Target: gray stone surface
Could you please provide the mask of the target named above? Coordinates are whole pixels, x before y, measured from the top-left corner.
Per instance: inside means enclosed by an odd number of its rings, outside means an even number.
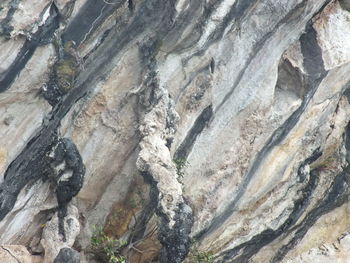
[[[80,263],[80,254],[76,251],[70,248],[62,248],[59,253],[55,259],[53,263]]]
[[[119,241],[128,240],[121,250],[127,262],[190,262],[195,252],[213,254],[216,262],[348,262],[349,205],[350,95],[350,17],[348,1],[312,0],[170,0],[87,1],[83,0],[28,1],[4,0],[0,4],[0,137],[0,244],[32,245],[35,251],[40,251],[39,239],[45,251],[45,262],[52,262],[62,248],[78,245],[83,259],[88,263],[96,261],[91,252],[91,236],[97,227],[105,226],[106,235]],[[66,186],[68,211],[64,219],[67,235],[66,240],[60,235],[57,211],[64,214],[58,185]],[[74,154],[62,153],[52,157],[62,138],[69,138]],[[86,169],[84,183],[78,194],[83,176],[71,176],[78,170],[82,175],[84,165]],[[72,165],[77,159],[80,167]]]

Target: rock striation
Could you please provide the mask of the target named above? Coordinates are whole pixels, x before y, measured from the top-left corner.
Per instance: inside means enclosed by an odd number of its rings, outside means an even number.
[[[147,0],[2,0],[0,7],[0,262],[97,262],[112,260],[135,263],[150,262],[171,263],[190,262],[255,263],[330,262],[349,262],[350,129],[350,2],[346,0]]]

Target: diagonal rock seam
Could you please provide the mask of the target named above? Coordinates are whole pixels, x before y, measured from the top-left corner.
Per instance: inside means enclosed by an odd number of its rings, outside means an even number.
[[[159,258],[161,262],[181,263],[190,250],[191,230],[195,220],[198,225],[195,238],[199,238],[201,248],[208,248],[219,229],[228,225],[247,195],[269,156],[289,138],[291,133],[305,118],[304,113],[319,97],[318,93],[333,72],[327,71],[319,40],[318,31],[313,27],[314,19],[330,1],[315,2],[303,0],[294,1],[292,5],[285,4],[286,10],[271,27],[259,33],[242,57],[237,56],[240,62],[235,76],[221,70],[228,62],[221,53],[224,45],[240,45],[238,39],[245,34],[247,22],[255,19],[257,7],[277,7],[273,2],[236,0],[232,1],[217,0],[207,1],[130,1],[122,0],[113,2],[101,1],[94,7],[91,1],[84,3],[66,27],[57,28],[64,18],[54,0],[48,7],[49,17],[32,39],[27,38],[19,50],[16,58],[0,76],[0,89],[6,97],[17,77],[24,72],[27,64],[38,50],[47,48],[53,37],[59,36],[60,45],[74,41],[78,49],[86,45],[94,46],[82,57],[85,69],[78,72],[73,88],[55,101],[38,129],[8,166],[0,187],[0,220],[4,219],[13,209],[21,191],[32,183],[49,178],[53,167],[63,159],[50,158],[50,154],[64,144],[70,148],[65,158],[74,158],[76,166],[66,164],[67,168],[76,172],[77,189],[70,189],[68,196],[59,196],[60,190],[56,192],[59,203],[60,230],[62,234],[65,207],[80,190],[85,170],[82,156],[89,155],[80,137],[73,143],[69,138],[72,132],[60,137],[61,123],[69,123],[70,116],[91,106],[91,98],[103,91],[105,83],[111,79],[118,83],[112,92],[121,93],[132,86],[124,87],[117,81],[135,77],[137,85],[141,82],[138,90],[126,104],[131,105],[137,116],[131,126],[136,132],[131,158],[137,158],[136,168],[150,187],[149,204],[141,209],[137,229],[142,229],[133,235],[131,243],[141,239],[154,211],[158,217],[158,238],[162,246]],[[227,193],[225,206],[196,203],[214,188],[219,190],[224,183],[213,185],[215,172],[209,164],[211,155],[202,166],[195,166],[208,182],[208,190],[192,188],[179,182],[173,159],[186,159],[207,158],[198,149],[198,144],[208,148],[216,144],[208,136],[216,121],[226,121],[222,116],[235,119],[234,113],[225,107],[240,101],[235,97],[237,90],[244,88],[244,82],[260,55],[284,26],[289,23],[293,25],[300,18],[307,17],[303,23],[312,16],[302,35],[302,27],[289,41],[293,42],[300,36],[298,43],[302,56],[302,83],[305,93],[294,101],[289,114],[271,130],[267,129],[266,138],[254,145],[256,151],[236,188]],[[304,193],[292,202],[291,206],[274,220],[278,221],[276,228],[270,226],[252,230],[247,237],[232,238],[215,250],[216,262],[249,262],[265,248],[269,248],[280,240],[284,241],[272,255],[271,262],[284,262],[286,256],[300,242],[317,219],[345,203],[348,197],[347,191],[349,168],[345,167],[342,173],[332,175],[333,183],[324,191],[325,197],[310,208],[313,194],[317,193],[321,177],[316,170],[306,171],[309,166],[323,158],[322,145],[316,144],[306,145],[307,153],[296,161],[292,176],[298,180],[288,193],[298,189]],[[188,110],[182,108],[196,83],[198,74],[208,74],[216,87],[210,87],[197,108]],[[2,30],[10,34],[11,19],[18,6],[23,0],[10,0],[11,8],[2,22]],[[348,86],[339,86],[339,92],[318,100],[323,102],[332,101],[330,108]],[[141,71],[140,76],[134,72],[126,77],[118,72],[119,66]],[[213,213],[213,220],[203,221],[201,205]],[[138,62],[124,58],[139,48],[140,58]],[[121,109],[113,99],[106,98],[106,104],[117,112]],[[228,8],[222,12],[221,20],[215,21],[215,10],[224,5]],[[319,9],[315,14],[306,14],[313,4]],[[174,74],[181,85],[172,85],[173,79],[166,74]],[[221,86],[220,77],[229,79],[231,84]],[[193,28],[187,27],[188,21],[198,18]],[[181,115],[188,115],[179,123],[175,107]],[[342,143],[348,150],[349,138],[348,133]],[[238,117],[234,129],[239,129],[243,122]],[[122,126],[123,118],[117,117],[116,125]],[[114,14],[119,12],[123,13],[123,20]],[[235,49],[229,49],[234,53],[226,55],[236,57]],[[172,72],[173,68],[179,72],[183,70],[183,75]],[[218,243],[226,238],[222,232]],[[130,170],[135,171],[135,159]],[[242,109],[242,113],[249,113],[249,109]],[[193,174],[187,173],[184,177],[190,178]],[[105,101],[98,106],[103,110]],[[118,165],[126,160],[117,159]],[[154,35],[151,40],[146,39],[148,35]],[[134,149],[139,143],[140,152]],[[112,170],[118,177],[120,171]],[[115,19],[108,26],[106,21]],[[61,175],[55,174],[54,182]],[[231,142],[227,141],[225,152]],[[211,23],[214,28],[206,28]],[[349,96],[349,88],[344,94]],[[56,49],[55,57],[60,56]]]
[[[8,252],[11,256],[12,257],[19,263],[22,263],[12,252],[11,250],[6,248],[7,247],[1,246],[1,248]]]
[[[18,75],[24,68],[26,64],[30,59],[33,55],[37,47],[47,44],[51,42],[55,31],[59,28],[59,21],[58,23],[59,16],[57,8],[53,2],[49,7],[49,11],[50,15],[43,25],[39,26],[38,30],[28,39],[27,38],[21,50],[18,54],[14,62],[10,66],[4,73],[0,74],[0,92],[4,92],[6,90],[10,87],[12,83]],[[10,8],[15,8],[14,6]],[[8,12],[11,13],[11,11]]]
[[[172,139],[176,131],[176,121],[178,116],[173,107],[172,102],[166,90],[158,85],[156,61],[153,57],[149,57],[147,61],[148,65],[140,93],[149,92],[149,96],[146,100],[148,105],[145,115],[143,112],[146,108],[140,107],[140,116],[144,115],[140,122],[139,132],[141,137],[139,145],[140,149],[137,160],[136,165],[141,174],[150,185],[152,189],[151,193],[157,196],[157,202],[156,213],[159,218],[159,240],[162,245],[160,256],[160,263],[179,263],[183,261],[189,252],[190,242],[189,236],[193,222],[192,215],[192,209],[187,205],[182,192],[182,187],[177,178],[178,177],[175,166],[172,160],[169,148],[167,146],[167,142]]]
[[[307,77],[306,90],[302,103],[299,107],[272,135],[268,140],[265,145],[258,153],[250,169],[247,173],[243,182],[238,190],[234,199],[231,203],[219,217],[214,219],[209,226],[198,234],[197,234],[196,238],[201,239],[213,231],[232,214],[241,197],[244,193],[247,186],[262,162],[264,157],[277,145],[283,141],[283,140],[297,123],[317,89],[322,80],[327,74],[324,68],[322,58],[321,51],[317,44],[315,31],[310,25],[306,27],[309,30],[300,37],[302,52],[304,55],[304,64],[306,69],[309,74]],[[308,55],[311,50],[312,52],[312,56]],[[220,106],[224,103],[225,99],[224,99]]]

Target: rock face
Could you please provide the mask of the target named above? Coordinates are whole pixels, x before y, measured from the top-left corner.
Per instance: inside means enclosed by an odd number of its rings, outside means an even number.
[[[80,261],[80,257],[79,253],[73,250],[74,249],[66,248],[62,248],[57,256],[54,261],[54,263],[79,263]]]
[[[159,262],[164,263],[197,262],[349,262],[350,127],[350,2],[346,0],[127,0],[5,0],[0,3],[0,187],[0,262],[10,262],[8,247],[16,246],[37,254],[34,259],[26,250],[24,262],[80,262],[98,262],[102,259],[113,262]]]
[[[16,245],[9,245],[5,246],[1,246],[0,249],[0,258],[2,262],[11,263],[19,263],[17,262],[26,263],[34,263],[39,262],[40,258],[35,256],[32,256],[24,246]]]
[[[71,254],[75,254],[66,247],[72,247],[80,231],[80,224],[78,218],[77,220],[78,214],[77,208],[72,205],[68,208],[68,212],[64,218],[64,225],[63,223],[64,231],[64,235],[62,235],[60,222],[59,212],[53,216],[53,217],[44,227],[41,238],[41,244],[45,251],[44,263],[50,263],[57,259],[59,263],[63,261],[59,258],[67,258]],[[64,250],[67,248],[69,250]]]

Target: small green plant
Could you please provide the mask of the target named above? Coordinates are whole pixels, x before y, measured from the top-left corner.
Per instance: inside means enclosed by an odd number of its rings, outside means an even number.
[[[198,253],[194,254],[192,261],[190,262],[192,263],[214,263],[214,258],[212,253],[210,252],[205,252],[195,251]]]
[[[177,172],[178,176],[181,178],[185,177],[184,176],[184,171],[182,170],[188,166],[189,162],[184,158],[176,158],[178,159],[174,159],[173,161],[175,165]]]
[[[206,251],[200,250],[198,247],[198,245],[194,240],[191,247],[191,249],[186,260],[184,261],[187,263],[214,263],[214,256],[212,252],[210,251]]]
[[[122,240],[117,239],[107,236],[102,227],[95,227],[94,230],[93,234],[91,238],[91,243],[93,252],[105,263],[125,263],[126,261],[125,257],[121,255],[121,248],[126,245],[126,242]]]
[[[76,76],[77,72],[77,67],[76,63],[73,58],[66,58],[68,59],[63,59],[57,62],[54,66],[54,71],[55,77],[57,84],[62,91],[66,92],[72,88],[73,88],[74,84],[74,80]]]

